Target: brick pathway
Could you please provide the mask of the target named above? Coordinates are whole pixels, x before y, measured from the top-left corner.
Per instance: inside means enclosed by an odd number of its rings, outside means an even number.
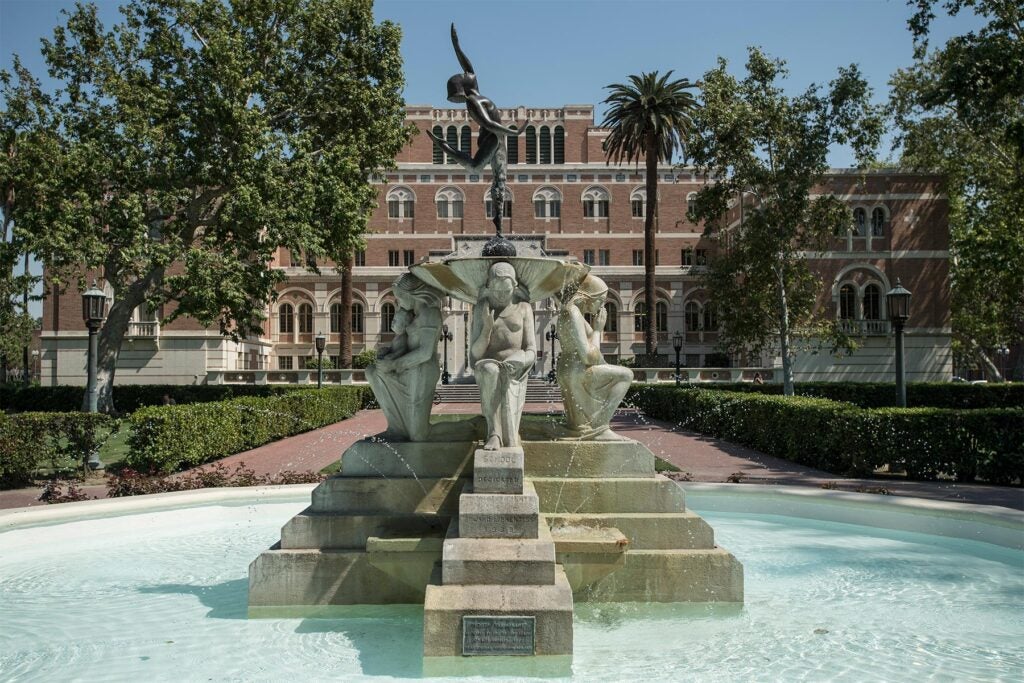
[[[653,420],[634,410],[623,409],[613,419],[613,427],[617,432],[643,443],[656,455],[675,465],[697,482],[725,482],[731,475],[738,475],[741,482],[818,487],[829,482],[844,490],[886,488],[891,494],[964,502],[995,505],[1024,510],[1024,491],[1020,488],[933,482],[908,482],[897,479],[854,479],[841,477],[762,454],[756,451],[724,441],[677,429],[669,423]],[[275,474],[285,471],[318,471],[338,460],[345,449],[357,440],[385,430],[386,422],[381,410],[364,410],[347,420],[228,457],[219,461],[232,470],[241,463],[261,474]],[[38,505],[39,489],[23,489],[11,491],[0,491],[0,509]],[[463,414],[479,412],[479,404],[443,404],[443,412]],[[526,405],[526,412],[544,413],[561,412],[561,404],[535,403]],[[105,497],[105,486],[88,486],[83,488],[89,496]]]

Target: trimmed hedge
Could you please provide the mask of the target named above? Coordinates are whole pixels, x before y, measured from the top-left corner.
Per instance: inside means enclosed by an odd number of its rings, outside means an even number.
[[[1024,408],[1024,382],[980,384],[941,382],[925,383],[911,383],[907,385],[907,402],[909,407],[925,407],[967,409],[990,408]],[[895,383],[823,382],[806,382],[795,384],[795,395],[848,402],[863,408],[895,407],[896,401]],[[781,395],[784,390],[781,384],[755,384],[747,382],[692,385],[721,391]]]
[[[817,398],[780,396],[690,387],[641,386],[632,390],[631,401],[651,417],[671,421],[684,428],[749,446],[761,452],[834,473],[864,476],[887,464],[896,469],[904,469],[910,478],[933,479],[944,473],[961,481],[973,481],[977,476],[993,483],[1010,484],[1024,482],[1024,408],[1004,408],[961,410],[937,408],[899,408],[865,409],[846,403]]]
[[[246,397],[217,402],[145,407],[134,412],[126,421],[130,430],[128,441],[130,451],[123,462],[126,466],[143,473],[167,473],[193,467],[285,437],[327,425],[348,418],[364,405],[372,394],[367,387],[348,386],[284,391],[278,395],[263,397]]]
[[[290,392],[308,389],[308,385],[146,385],[126,384],[115,386],[114,393],[115,408],[122,414],[132,413],[142,407],[163,405],[164,395],[169,396],[178,404],[204,403],[227,400],[245,396],[265,397],[282,395]],[[0,386],[0,410],[11,412],[40,411],[61,411],[72,412],[81,410],[85,387],[62,385],[49,387],[6,384]]]
[[[32,483],[36,472],[42,465],[49,465],[56,470],[62,460],[69,458],[84,464],[89,454],[98,448],[100,444],[98,433],[101,428],[113,427],[115,421],[107,415],[76,412],[29,412],[9,416],[0,414],[0,488],[14,488]]]

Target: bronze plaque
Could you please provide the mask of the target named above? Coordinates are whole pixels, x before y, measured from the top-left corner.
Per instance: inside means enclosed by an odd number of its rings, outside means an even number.
[[[535,655],[535,640],[536,618],[532,616],[495,616],[465,615],[463,619],[463,643],[462,652],[463,656],[490,655]]]

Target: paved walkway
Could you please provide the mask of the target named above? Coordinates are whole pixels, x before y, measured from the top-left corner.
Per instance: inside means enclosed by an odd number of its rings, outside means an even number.
[[[824,485],[850,491],[884,489],[891,494],[1001,506],[1024,511],[1024,488],[933,482],[910,482],[897,478],[854,479],[841,477],[762,454],[756,451],[724,441],[680,430],[669,423],[649,419],[638,411],[623,409],[613,419],[613,427],[617,432],[643,443],[657,456],[679,467],[682,472],[674,475],[698,482],[725,482],[731,479],[751,483],[820,487]],[[356,441],[385,430],[386,422],[381,410],[364,410],[347,420],[228,457],[220,461],[231,470],[243,463],[257,473],[273,475],[285,471],[318,471],[337,461],[346,448]],[[0,509],[44,504],[37,501],[41,489],[22,489],[11,491],[0,491]],[[444,405],[444,412],[465,414],[479,412],[479,404],[449,404]],[[526,412],[543,413],[561,412],[561,404],[538,403],[526,405]],[[105,497],[106,489],[102,486],[85,486],[88,496]]]

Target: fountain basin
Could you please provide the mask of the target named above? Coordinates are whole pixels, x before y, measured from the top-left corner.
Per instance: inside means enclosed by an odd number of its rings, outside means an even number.
[[[780,679],[875,680],[938,677],[960,680],[1014,678],[1024,666],[1024,514],[1004,509],[839,492],[773,487],[687,484],[687,504],[714,525],[716,538],[743,563],[746,574],[745,606],[578,603],[574,628],[575,653],[567,673],[580,680]],[[0,512],[0,611],[5,615],[0,640],[0,672],[17,680],[86,679],[237,679],[415,677],[422,675],[422,605],[332,608],[331,618],[246,620],[246,569],[253,555],[279,536],[281,526],[308,504],[312,485],[250,489],[216,489]],[[482,662],[483,670],[516,678],[515,662]]]

